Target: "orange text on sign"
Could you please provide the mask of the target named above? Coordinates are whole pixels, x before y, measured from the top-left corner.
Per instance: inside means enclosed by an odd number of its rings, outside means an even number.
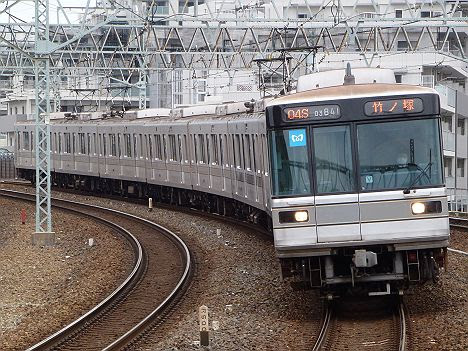
[[[300,109],[291,109],[287,111],[287,117],[289,120],[300,119],[305,119],[309,117],[309,111],[307,108],[304,108]]]

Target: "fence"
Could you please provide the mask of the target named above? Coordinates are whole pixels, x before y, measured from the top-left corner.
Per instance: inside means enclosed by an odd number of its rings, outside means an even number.
[[[0,154],[0,179],[14,179],[16,176],[16,171],[14,161],[14,155],[10,153],[6,154]]]
[[[461,212],[468,213],[468,190],[464,189],[457,189],[449,188],[447,189],[448,199],[449,211]]]

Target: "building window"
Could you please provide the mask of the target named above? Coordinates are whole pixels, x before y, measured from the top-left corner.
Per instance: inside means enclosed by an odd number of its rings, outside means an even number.
[[[452,132],[452,116],[444,116],[442,120],[443,122],[443,130],[448,132]]]
[[[444,157],[444,166],[445,176],[448,177],[453,177],[452,168],[452,164],[453,162],[451,157]]]
[[[300,19],[306,19],[308,18],[308,14],[300,13],[298,15],[299,20]]]
[[[404,51],[408,49],[409,47],[408,42],[405,40],[400,40],[399,42],[398,40],[397,47],[397,51]]]
[[[395,79],[396,83],[402,83],[402,75],[400,74],[395,74]]]
[[[460,135],[465,135],[465,120],[460,118],[458,120],[458,130]]]
[[[457,160],[457,176],[460,177],[465,177],[465,159],[459,158]]]
[[[431,16],[431,12],[429,11],[421,11],[421,18],[430,18]]]
[[[395,12],[395,17],[398,18],[402,18],[402,16],[403,10],[401,9],[396,9]]]

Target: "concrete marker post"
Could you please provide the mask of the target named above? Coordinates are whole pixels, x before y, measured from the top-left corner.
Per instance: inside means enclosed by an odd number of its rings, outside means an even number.
[[[151,212],[152,212],[153,208],[153,200],[152,198],[148,198],[148,211]]]
[[[207,347],[209,346],[209,326],[208,311],[208,307],[204,305],[203,305],[199,307],[199,316],[200,338],[200,346]]]

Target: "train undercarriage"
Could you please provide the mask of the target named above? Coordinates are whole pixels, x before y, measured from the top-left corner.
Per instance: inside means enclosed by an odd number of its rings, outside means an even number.
[[[335,296],[346,293],[363,292],[370,295],[377,295],[400,294],[412,284],[423,283],[429,281],[437,282],[440,269],[445,269],[447,265],[447,248],[441,247],[395,251],[393,245],[379,245],[381,246],[351,247],[332,249],[330,255],[295,258],[286,258],[280,259],[282,278],[290,282],[294,289],[300,290],[316,288],[321,289],[322,293],[329,296]]]

